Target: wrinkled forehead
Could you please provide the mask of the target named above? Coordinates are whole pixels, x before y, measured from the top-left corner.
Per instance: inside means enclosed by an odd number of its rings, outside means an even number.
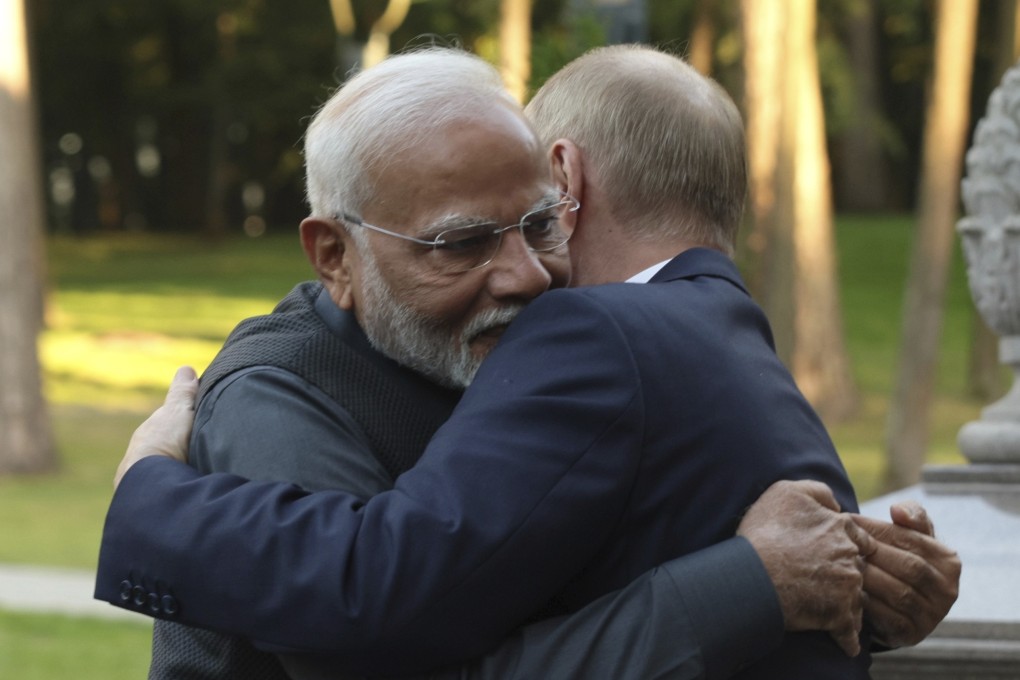
[[[401,143],[393,145],[392,153],[376,159],[372,174],[376,190],[373,205],[365,209],[365,219],[389,220],[394,227],[429,224],[453,216],[469,220],[502,222],[515,219],[555,197],[545,158],[537,138],[520,112],[509,107],[496,106],[477,115],[456,120],[425,135],[412,135]]]

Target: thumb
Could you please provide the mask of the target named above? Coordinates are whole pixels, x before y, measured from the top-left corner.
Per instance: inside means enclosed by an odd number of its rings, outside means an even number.
[[[917,501],[909,500],[890,506],[890,517],[896,525],[912,529],[930,536],[934,536],[934,527],[924,508]]]
[[[191,366],[182,366],[177,371],[169,387],[165,402],[165,406],[193,410],[198,387],[198,381],[197,374]]]

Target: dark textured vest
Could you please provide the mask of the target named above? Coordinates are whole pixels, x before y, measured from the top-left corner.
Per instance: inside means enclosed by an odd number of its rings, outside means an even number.
[[[321,283],[301,283],[279,303],[272,313],[240,322],[200,380],[199,400],[207,394],[220,380],[246,367],[271,365],[292,372],[318,387],[346,410],[362,426],[377,459],[394,478],[414,465],[434,432],[448,418],[461,393],[444,389],[397,365],[371,349],[357,350],[331,331],[315,311],[315,302],[322,289]],[[154,635],[149,680],[200,680],[217,677],[251,680],[287,680],[287,676],[276,657],[258,650],[241,638],[157,620]]]
[[[318,387],[347,411],[365,432],[375,456],[393,477],[412,467],[436,430],[450,415],[460,393],[437,386],[371,350],[363,351],[353,348],[330,330],[314,310],[315,300],[323,289],[320,283],[307,282],[297,286],[280,302],[271,314],[245,320],[237,326],[201,379],[199,400],[224,377],[248,367],[270,365],[292,372]]]

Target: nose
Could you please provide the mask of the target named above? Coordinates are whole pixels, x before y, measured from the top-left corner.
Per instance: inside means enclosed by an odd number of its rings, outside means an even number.
[[[536,255],[528,246],[519,229],[510,229],[503,233],[501,243],[495,257],[487,267],[486,288],[495,299],[514,299],[525,302],[529,301],[548,289],[551,282],[551,276]]]

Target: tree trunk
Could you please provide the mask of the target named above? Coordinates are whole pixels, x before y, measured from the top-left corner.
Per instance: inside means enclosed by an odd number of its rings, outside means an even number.
[[[789,11],[787,26],[784,113],[789,133],[782,153],[792,157],[793,187],[787,194],[792,200],[794,257],[796,274],[793,287],[794,337],[790,368],[801,390],[825,419],[832,421],[848,418],[857,407],[857,395],[844,342],[835,252],[834,219],[816,43],[816,0],[792,0],[787,3]]]
[[[531,0],[501,0],[501,13],[499,31],[500,68],[505,86],[518,101],[523,103],[527,97],[528,85],[531,75]]]
[[[947,278],[959,205],[960,182],[968,122],[968,109],[975,48],[978,0],[937,0],[933,83],[925,124],[917,224],[906,291],[904,323],[898,375],[889,417],[886,482],[888,488],[897,488],[918,482],[925,457]]]
[[[385,59],[390,54],[390,36],[405,21],[412,0],[389,0],[385,11],[373,24],[367,41],[362,54],[362,67],[366,69],[377,64]]]
[[[742,260],[752,294],[771,312],[776,304],[766,300],[766,290],[777,290],[773,285],[766,286],[766,281],[772,279],[771,270],[775,268],[765,256],[774,251],[768,246],[777,225],[776,213],[777,164],[781,118],[781,90],[780,63],[782,51],[785,8],[783,3],[743,0],[741,7],[742,30],[744,41],[744,110],[747,138],[750,206],[748,224],[744,231],[743,246],[749,255]]]
[[[694,23],[688,53],[688,61],[696,70],[706,76],[710,76],[712,72],[715,36],[715,27],[712,12],[713,0],[698,0],[695,12]]]
[[[878,85],[878,40],[875,23],[874,0],[867,0],[852,6],[856,9],[846,24],[846,38],[853,76],[853,100],[855,108],[851,124],[838,141],[837,198],[841,211],[858,212],[876,212],[888,209],[888,167],[882,146],[881,135],[883,116]]]
[[[27,44],[27,30],[23,0],[0,0],[0,138],[6,142],[0,157],[0,336],[0,466],[0,473],[37,472],[55,468],[56,460],[46,405],[42,395],[37,345],[38,334],[42,326],[43,255],[42,232],[43,219],[40,164]]]

